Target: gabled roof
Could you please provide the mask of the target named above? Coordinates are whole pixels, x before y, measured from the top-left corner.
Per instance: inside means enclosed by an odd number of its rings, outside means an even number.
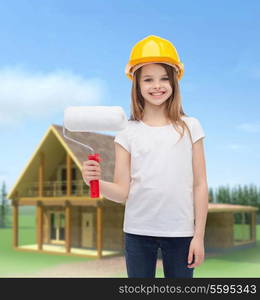
[[[74,162],[78,167],[80,171],[84,161],[86,161],[88,154],[91,154],[91,151],[84,147],[65,138],[62,131],[62,126],[56,125],[54,124],[49,126],[49,127],[36,148],[33,153],[31,157],[25,166],[20,175],[7,196],[8,199],[12,199],[14,196],[14,192],[25,177],[26,173],[28,173],[29,169],[36,160],[38,155],[43,149],[46,142],[50,135],[54,135],[55,138],[65,150],[71,157]],[[66,132],[68,136],[81,142],[88,145],[95,150],[95,153],[99,153],[101,158],[100,162],[102,170],[102,179],[108,181],[113,181],[114,163],[115,158],[114,147],[114,136],[103,134],[90,132],[82,133],[71,132]]]

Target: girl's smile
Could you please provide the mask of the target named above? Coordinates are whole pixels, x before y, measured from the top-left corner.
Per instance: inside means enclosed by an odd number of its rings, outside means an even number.
[[[154,93],[150,93],[150,95],[152,95],[153,97],[157,97],[160,98],[163,94],[164,96],[165,92],[158,92]]]

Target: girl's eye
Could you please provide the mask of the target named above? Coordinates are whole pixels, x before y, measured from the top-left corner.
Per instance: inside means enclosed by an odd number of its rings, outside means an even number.
[[[162,80],[169,80],[168,76],[167,78],[165,77],[166,78],[162,78]],[[145,79],[144,81],[149,82],[147,81],[151,81],[151,79]]]

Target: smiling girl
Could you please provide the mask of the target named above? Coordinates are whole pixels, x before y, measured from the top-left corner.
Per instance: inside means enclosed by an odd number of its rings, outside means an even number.
[[[104,197],[116,202],[125,203],[124,225],[123,229],[125,237],[125,255],[128,277],[155,277],[157,256],[158,249],[161,249],[164,273],[165,277],[176,278],[192,278],[194,269],[204,261],[204,237],[208,206],[208,191],[203,141],[205,136],[202,126],[197,118],[188,116],[184,113],[181,102],[179,82],[183,75],[184,67],[173,44],[167,40],[157,36],[148,36],[136,44],[131,51],[130,59],[126,67],[126,76],[132,80],[131,107],[131,115],[127,128],[118,133],[115,138],[115,169],[113,182],[108,182],[101,180],[101,171],[100,166],[97,162],[89,161],[83,163],[83,177],[88,186],[90,180],[99,179],[101,192]]]

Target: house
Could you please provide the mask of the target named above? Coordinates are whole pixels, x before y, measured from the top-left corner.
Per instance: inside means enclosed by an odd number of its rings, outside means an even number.
[[[81,168],[89,153],[86,148],[68,140],[63,137],[62,127],[57,125],[51,125],[46,132],[20,176],[7,197],[12,200],[13,210],[13,245],[16,250],[31,251],[35,250],[53,253],[61,253],[97,257],[119,254],[123,247],[123,234],[122,229],[123,223],[124,205],[105,199],[100,194],[100,198],[89,198],[89,189],[82,179]],[[108,181],[113,181],[114,163],[114,136],[95,133],[73,133],[73,138],[84,143],[88,142],[101,157],[102,179]],[[18,224],[19,216],[19,207],[25,205],[36,206],[36,232],[37,240],[35,245],[19,245],[19,228]]]
[[[208,215],[207,220],[205,234],[205,245],[206,253],[216,253],[227,252],[244,248],[251,247],[256,245],[256,213],[258,208],[250,206],[216,203],[209,203]]]
[[[87,160],[88,151],[83,147],[63,137],[62,127],[57,125],[51,125],[45,134],[16,182],[7,197],[12,200],[13,212],[13,247],[18,250],[25,251],[35,251],[92,257],[104,257],[122,254],[124,247],[123,228],[124,205],[105,199],[101,194],[99,198],[90,198],[88,188],[82,179],[81,170],[83,161]],[[216,252],[230,250],[243,247],[254,246],[256,242],[256,208],[249,206],[245,206],[210,203],[205,235],[205,242],[206,252]],[[74,133],[72,137],[91,146],[101,157],[102,179],[112,182],[114,170],[114,136],[97,133]],[[36,243],[32,245],[19,245],[19,206],[36,206]]]

